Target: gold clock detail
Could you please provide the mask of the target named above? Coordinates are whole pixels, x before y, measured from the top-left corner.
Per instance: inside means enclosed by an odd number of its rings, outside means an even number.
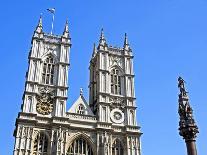
[[[39,89],[39,93],[36,95],[37,101],[36,109],[39,114],[46,115],[50,114],[53,110],[53,99],[54,97],[52,89],[49,89],[48,87],[44,87]]]

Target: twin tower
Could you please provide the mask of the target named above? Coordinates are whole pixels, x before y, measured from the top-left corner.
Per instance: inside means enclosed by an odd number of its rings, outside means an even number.
[[[102,29],[98,46],[94,46],[92,57],[90,61],[89,102],[88,104],[81,91],[79,97],[69,110],[66,109],[66,105],[68,89],[68,72],[70,63],[69,58],[70,58],[71,40],[69,32],[68,22],[67,21],[62,35],[54,35],[43,32],[42,21],[41,16],[32,38],[31,47],[29,54],[29,61],[28,70],[26,74],[25,89],[21,109],[16,120],[16,127],[14,133],[15,140],[14,155],[141,155],[140,139],[141,133],[136,121],[136,101],[134,87],[133,54],[128,42],[126,34],[123,48],[116,48],[108,45],[105,38]]]

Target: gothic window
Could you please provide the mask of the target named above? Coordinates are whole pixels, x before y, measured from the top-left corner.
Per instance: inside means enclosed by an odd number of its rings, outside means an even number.
[[[77,139],[73,141],[73,142],[69,147],[66,155],[93,155],[92,147],[90,145],[86,140],[81,137]]]
[[[45,133],[41,132],[42,133],[39,133],[36,137],[34,141],[33,151],[33,155],[48,155],[48,143],[49,145],[48,139]]]
[[[112,147],[112,155],[123,155],[124,153],[124,151],[120,140],[118,139],[116,139],[113,144]]]
[[[54,80],[54,70],[55,66],[53,57],[50,55],[46,58],[46,59],[43,64],[42,79],[42,83],[52,85]]]
[[[81,104],[79,104],[77,108],[77,113],[80,114],[85,114],[85,107]]]
[[[114,94],[121,95],[121,80],[120,71],[117,69],[113,69],[111,72],[111,93]]]

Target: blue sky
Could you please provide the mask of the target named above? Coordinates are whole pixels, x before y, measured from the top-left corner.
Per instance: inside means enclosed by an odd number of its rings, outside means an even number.
[[[27,59],[30,47],[31,38],[39,17],[40,13],[43,13],[43,23],[44,31],[50,32],[51,25],[51,17],[46,11],[47,7],[56,7],[56,13],[54,27],[54,32],[61,35],[67,18],[69,21],[70,31],[72,40],[71,59],[71,67],[69,73],[69,96],[67,105],[69,108],[71,104],[78,97],[80,87],[83,87],[86,98],[88,98],[88,87],[89,72],[88,68],[92,50],[93,43],[98,41],[101,28],[104,28],[107,43],[116,46],[123,46],[124,33],[127,32],[130,44],[133,50],[134,56],[135,79],[137,103],[138,108],[137,113],[137,119],[142,128],[142,155],[180,155],[186,153],[185,145],[182,139],[178,134],[178,117],[177,110],[178,106],[177,99],[178,99],[177,78],[180,74],[187,82],[187,88],[189,92],[190,102],[194,110],[194,114],[200,131],[198,135],[197,142],[198,153],[202,155],[207,154],[207,147],[205,146],[207,137],[207,126],[206,119],[207,101],[206,99],[207,77],[207,0],[117,0],[106,0],[102,1],[92,0],[77,0],[73,1],[67,0],[35,0],[25,1],[27,0],[15,1],[8,0],[0,3],[0,16],[1,44],[0,48],[1,56],[0,66],[2,71],[0,76],[1,86],[0,94],[2,110],[0,114],[0,144],[1,148],[0,153],[2,155],[12,154],[14,141],[13,132],[15,125],[15,120],[20,109],[22,95],[24,90],[25,75],[27,68]]]

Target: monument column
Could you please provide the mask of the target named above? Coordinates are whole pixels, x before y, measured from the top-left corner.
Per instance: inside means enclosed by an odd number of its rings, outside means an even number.
[[[193,117],[193,111],[191,107],[189,102],[189,98],[187,94],[188,93],[185,88],[185,82],[180,76],[178,79],[178,87],[180,90],[179,97],[179,101],[178,99],[179,105],[178,112],[180,117],[179,126],[179,134],[185,139],[187,150],[188,155],[197,155],[196,142],[196,134],[199,133],[198,128]]]

